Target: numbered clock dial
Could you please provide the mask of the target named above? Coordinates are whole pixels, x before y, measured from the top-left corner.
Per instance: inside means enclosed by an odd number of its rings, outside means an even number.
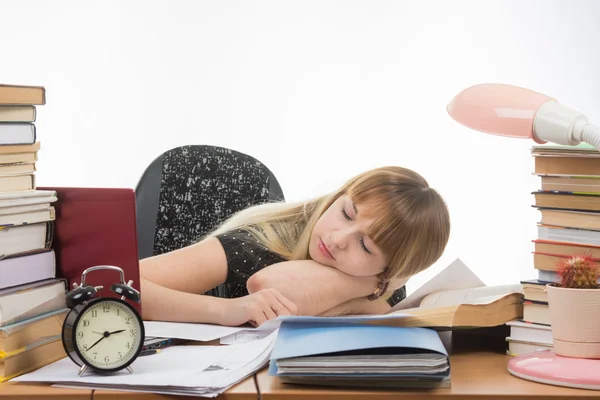
[[[74,328],[74,339],[80,356],[86,363],[99,370],[112,370],[121,368],[125,365],[129,365],[132,360],[136,357],[143,343],[143,329],[139,320],[128,304],[113,300],[104,299],[95,302],[85,309],[79,316]]]

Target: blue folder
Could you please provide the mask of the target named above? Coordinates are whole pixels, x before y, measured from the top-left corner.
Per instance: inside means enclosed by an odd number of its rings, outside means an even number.
[[[422,387],[424,381],[435,382],[446,382],[449,387],[450,372],[448,354],[437,332],[427,328],[399,327],[358,324],[327,324],[295,322],[282,322],[270,357],[269,375],[280,377],[284,382],[318,384],[347,384],[363,386],[370,381],[379,382],[379,386],[393,386]],[[445,357],[448,363],[446,371],[438,373],[422,373],[348,374],[278,373],[277,361],[288,358],[323,355],[334,355],[345,352],[360,353],[362,349],[366,352],[374,349],[384,349],[388,354],[427,353],[436,353]],[[388,380],[388,384],[382,384],[382,380]],[[409,384],[411,380],[414,384]]]

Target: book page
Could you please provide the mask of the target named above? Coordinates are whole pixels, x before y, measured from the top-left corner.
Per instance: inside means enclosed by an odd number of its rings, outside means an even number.
[[[457,259],[413,293],[408,296],[387,312],[390,313],[406,309],[411,309],[419,306],[423,298],[432,293],[452,290],[471,289],[469,288],[485,287],[485,284],[459,259]]]
[[[420,304],[420,308],[429,308],[442,307],[463,304],[489,304],[498,300],[508,294],[513,293],[523,293],[522,284],[512,284],[510,285],[505,285],[482,287],[438,292],[430,294],[423,298]]]

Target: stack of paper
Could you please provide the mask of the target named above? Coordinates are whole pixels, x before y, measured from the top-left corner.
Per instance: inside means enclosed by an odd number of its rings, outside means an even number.
[[[420,328],[408,328],[355,324],[328,324],[289,322],[283,322],[280,328],[271,357],[269,372],[270,376],[276,376],[283,382],[301,384],[337,386],[424,388],[450,387],[450,368],[448,354],[435,330]]]
[[[176,346],[167,348],[154,355],[139,357],[131,366],[134,372],[121,371],[111,375],[98,375],[88,372],[79,378],[78,373],[79,368],[68,357],[26,375],[13,379],[13,381],[28,382],[50,382],[62,387],[97,389],[110,389],[122,391],[149,392],[155,393],[215,397],[252,374],[267,364],[276,334],[274,332],[264,338],[253,342],[223,346]]]
[[[367,354],[327,355],[294,357],[277,361],[277,374],[382,374],[396,375],[412,373],[417,374],[437,374],[445,372],[449,369],[447,357],[440,354],[430,353],[419,353],[415,354]]]

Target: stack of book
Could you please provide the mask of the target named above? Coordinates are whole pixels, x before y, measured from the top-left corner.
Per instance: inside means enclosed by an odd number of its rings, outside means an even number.
[[[67,313],[65,297],[66,281],[57,277],[54,252],[52,248],[55,215],[52,203],[57,200],[55,192],[36,190],[35,176],[39,145],[35,123],[36,119],[36,106],[45,105],[45,89],[41,87],[10,85],[0,85],[0,382],[33,370],[66,356],[61,341],[62,323]]]
[[[537,225],[537,238],[533,240],[533,264],[538,276],[522,282],[525,296],[523,321],[513,323],[509,340],[509,351],[515,354],[547,348],[552,348],[551,326],[547,296],[544,290],[546,284],[560,282],[556,270],[560,260],[575,255],[588,255],[600,261],[600,152],[589,144],[582,144],[577,146],[546,145],[534,146],[531,151],[534,162],[534,174],[540,178],[540,188],[533,193],[534,201],[532,206],[539,210],[540,219]]]

